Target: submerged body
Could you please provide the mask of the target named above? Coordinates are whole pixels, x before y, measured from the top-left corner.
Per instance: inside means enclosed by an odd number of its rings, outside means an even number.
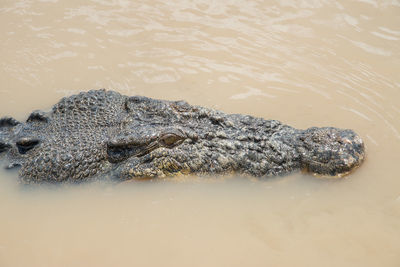
[[[105,177],[121,180],[170,176],[178,174],[223,174],[235,172],[259,177],[283,175],[302,170],[317,174],[339,176],[346,174],[361,164],[365,154],[363,141],[355,132],[331,127],[319,128],[313,127],[306,130],[299,130],[274,120],[267,120],[239,114],[227,114],[211,109],[190,105],[183,101],[166,101],[137,96],[129,97],[112,91],[94,90],[62,99],[48,112],[34,111],[23,124],[11,118],[0,118],[0,152],[8,163],[8,167],[21,166],[19,174],[23,183],[52,182],[76,182]]]

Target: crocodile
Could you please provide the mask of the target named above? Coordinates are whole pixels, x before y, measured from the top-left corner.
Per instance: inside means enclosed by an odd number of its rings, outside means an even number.
[[[25,122],[20,122],[10,117],[0,118],[0,154],[7,168],[19,167],[19,181],[25,184],[40,183],[74,183],[105,178],[120,181],[145,178],[167,177],[179,175],[193,174],[198,176],[221,175],[234,173],[245,176],[264,177],[281,176],[300,171],[326,177],[342,177],[361,165],[365,156],[364,142],[353,130],[330,127],[313,127],[303,130],[297,129],[275,120],[268,120],[247,115],[225,113],[214,109],[191,105],[184,101],[171,101],[154,99],[142,96],[126,96],[114,91],[102,89],[85,92],[63,98],[47,112],[38,110],[31,113]]]

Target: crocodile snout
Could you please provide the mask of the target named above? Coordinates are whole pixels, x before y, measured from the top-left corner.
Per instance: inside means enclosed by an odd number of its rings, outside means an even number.
[[[341,129],[329,127],[318,128],[312,127],[303,132],[301,138],[303,145],[297,150],[301,151],[303,168],[312,173],[320,175],[325,175],[341,177],[347,174],[357,167],[361,165],[365,157],[365,148],[364,143],[360,136],[353,131],[348,129]]]

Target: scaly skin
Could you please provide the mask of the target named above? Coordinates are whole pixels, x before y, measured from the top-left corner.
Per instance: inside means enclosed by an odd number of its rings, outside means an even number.
[[[132,97],[124,96],[112,91],[95,90],[64,98],[49,112],[34,111],[24,123],[20,123],[11,118],[0,119],[0,153],[4,155],[10,167],[21,166],[19,174],[22,182],[26,183],[55,182],[77,182],[107,177],[119,180],[172,176],[178,174],[191,174],[206,175],[236,173],[260,177],[283,175],[302,170],[321,175],[340,176],[346,174],[361,164],[365,154],[363,140],[351,130],[344,130],[330,127],[299,130],[283,124],[277,121],[236,114],[227,114],[211,109],[191,105],[182,101],[166,101],[137,96]]]

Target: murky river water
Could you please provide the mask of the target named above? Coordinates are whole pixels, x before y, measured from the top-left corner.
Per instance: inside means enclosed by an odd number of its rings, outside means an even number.
[[[342,181],[327,181],[300,174],[258,181],[236,178],[207,181],[192,178],[186,181],[111,185],[83,185],[75,187],[23,189],[17,185],[15,174],[0,173],[0,266],[400,266],[400,2],[395,0],[323,1],[233,1],[196,0],[192,1],[115,1],[0,0],[0,56],[0,116],[10,115],[22,121],[33,109],[48,109],[63,96],[94,88],[108,88],[130,95],[136,94],[171,100],[183,99],[191,103],[215,108],[232,113],[244,113],[269,119],[277,119],[299,128],[314,126],[333,126],[353,129],[364,138],[367,149],[367,158],[363,166]]]

